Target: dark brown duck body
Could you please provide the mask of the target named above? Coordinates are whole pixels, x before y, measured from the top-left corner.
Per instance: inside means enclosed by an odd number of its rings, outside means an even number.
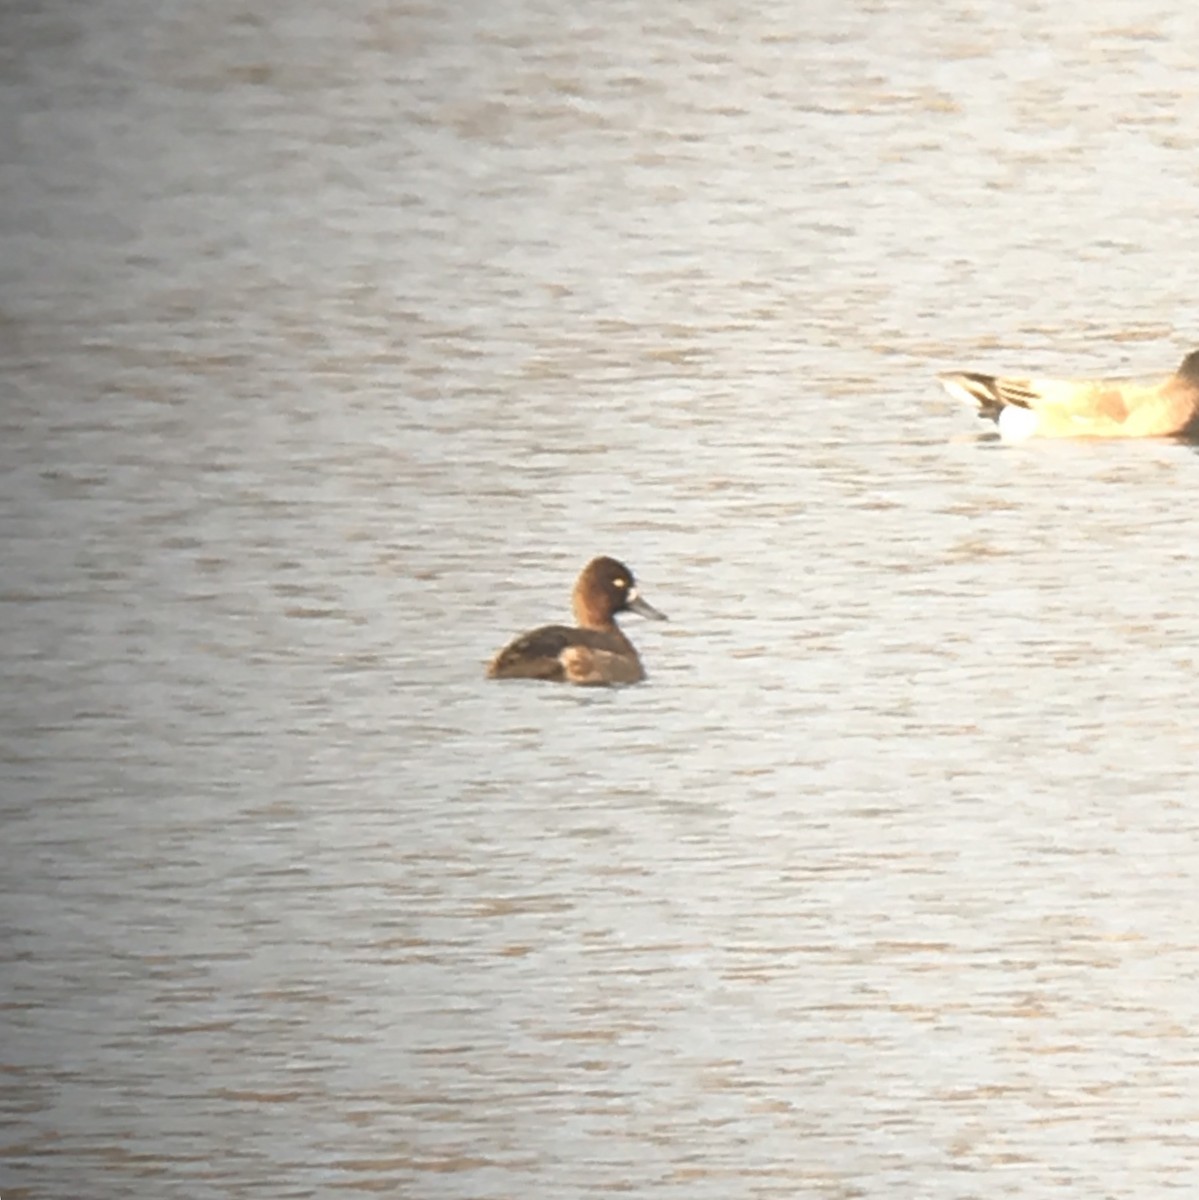
[[[632,572],[617,560],[603,555],[591,561],[580,574],[574,588],[572,604],[577,626],[547,625],[517,637],[496,655],[486,671],[489,678],[530,679],[598,686],[635,683],[645,679],[645,671],[635,648],[615,622],[616,613],[628,611],[658,620],[666,617],[640,596]]]

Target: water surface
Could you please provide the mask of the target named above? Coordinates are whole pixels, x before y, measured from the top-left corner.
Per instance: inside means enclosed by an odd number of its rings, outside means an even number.
[[[6,7],[0,238],[0,512],[5,530],[0,781],[4,818],[3,1196],[13,1197],[581,1197],[1189,1197],[1199,1185],[1196,1088],[1199,735],[1193,719],[1199,573],[1187,519],[1198,464],[1193,447],[1164,443],[999,446],[934,387],[939,369],[1166,372],[1193,346],[1199,131],[1192,16],[1168,5],[729,5],[710,0],[668,13],[629,3],[442,7],[357,1],[284,11],[105,0]],[[626,559],[670,625],[626,622],[651,672],[645,686],[606,693],[483,681],[482,664],[515,631],[564,616],[574,573],[600,551]]]

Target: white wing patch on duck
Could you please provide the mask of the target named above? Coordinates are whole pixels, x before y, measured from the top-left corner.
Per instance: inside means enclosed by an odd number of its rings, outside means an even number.
[[[1037,413],[1029,408],[1014,404],[1003,406],[995,420],[1001,437],[1006,441],[1020,441],[1029,438],[1036,432],[1040,419]]]

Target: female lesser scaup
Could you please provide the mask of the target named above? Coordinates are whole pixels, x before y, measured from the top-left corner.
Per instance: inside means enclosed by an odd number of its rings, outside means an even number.
[[[640,596],[631,570],[611,557],[603,556],[593,559],[578,576],[572,596],[572,607],[578,628],[556,625],[544,626],[518,637],[497,654],[487,669],[488,678],[526,678],[588,685],[635,684],[646,677],[636,649],[615,623],[614,616],[624,610],[661,621],[667,618]]]

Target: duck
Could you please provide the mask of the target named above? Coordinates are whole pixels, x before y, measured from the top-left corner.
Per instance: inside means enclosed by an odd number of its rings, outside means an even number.
[[[946,372],[937,377],[947,393],[975,407],[980,417],[994,421],[1002,438],[1013,442],[1027,438],[1138,438],[1199,436],[1199,349],[1188,354],[1172,376],[1151,381],[1116,378],[1056,379],[997,376],[972,372]]]
[[[631,569],[613,557],[601,556],[593,558],[580,572],[573,589],[572,608],[577,627],[550,624],[522,634],[498,652],[487,667],[486,676],[492,679],[529,679],[595,686],[639,683],[645,679],[645,671],[635,647],[614,621],[618,613],[631,612],[656,621],[668,619],[641,595]]]

